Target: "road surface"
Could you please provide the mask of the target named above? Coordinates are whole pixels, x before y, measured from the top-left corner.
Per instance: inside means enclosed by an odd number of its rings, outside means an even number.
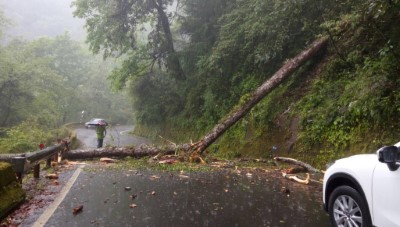
[[[111,127],[107,127],[107,134],[104,140],[103,146],[122,146],[139,145],[143,143],[147,144],[151,142],[147,139],[142,137],[135,136],[128,133],[134,130],[134,126],[113,126]],[[82,148],[96,148],[97,146],[96,132],[94,128],[87,129],[83,127],[76,129],[77,137],[82,143]]]
[[[321,197],[321,185],[306,186],[282,178],[278,171],[260,171],[224,169],[214,172],[159,172],[148,170],[106,168],[105,164],[93,163],[92,164],[74,165],[65,171],[61,172],[58,181],[60,185],[47,186],[57,190],[56,198],[49,204],[42,208],[27,209],[31,215],[23,221],[19,221],[20,226],[48,227],[95,226],[153,226],[157,227],[170,226],[207,226],[236,226],[240,227],[257,226],[330,226],[327,214],[322,210]],[[137,145],[150,142],[144,138],[126,134],[134,126],[120,126],[109,129],[106,140],[106,145]],[[81,128],[77,130],[77,135],[87,148],[96,147],[95,130]],[[79,207],[83,207],[81,211],[74,214],[73,210]],[[39,197],[39,202],[47,197]]]
[[[90,171],[81,171],[73,186],[48,220],[43,221],[45,227],[98,226],[152,226],[156,227],[171,226],[177,227],[198,226],[236,226],[240,227],[265,226],[316,226],[320,227],[329,226],[328,217],[322,209],[320,201],[309,188],[282,178],[274,179],[268,178],[268,173],[254,172],[250,174],[243,172],[238,174],[231,171],[225,171],[202,173],[170,173],[149,171],[127,170],[108,170],[91,168]],[[292,189],[290,194],[282,193],[282,186]],[[73,215],[73,209],[82,205],[82,211]]]

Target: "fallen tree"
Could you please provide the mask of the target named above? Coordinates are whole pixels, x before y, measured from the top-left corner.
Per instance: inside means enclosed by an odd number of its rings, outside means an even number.
[[[195,143],[192,147],[197,152],[201,154],[208,147],[215,141],[227,130],[248,113],[256,104],[276,87],[280,84],[297,69],[309,60],[326,48],[328,41],[328,37],[323,37],[313,42],[313,43],[305,50],[293,58],[287,61],[271,78],[266,81],[251,94],[249,99],[241,106],[235,110],[231,111],[224,119],[224,120],[219,123],[205,136],[199,142]]]
[[[172,147],[160,148],[143,144],[136,147],[110,147],[94,149],[76,150],[71,150],[62,154],[63,159],[88,159],[92,158],[111,157],[118,157],[122,158],[127,156],[139,158],[145,156],[154,156],[160,153],[169,154],[174,154],[176,150]]]
[[[137,148],[108,148],[74,151],[66,152],[64,158],[72,158],[76,159],[81,158],[108,157],[119,157],[130,156],[139,157],[147,155],[152,156],[162,152],[168,154],[173,153],[178,151],[191,154],[191,158],[201,155],[203,152],[225,132],[248,113],[253,107],[276,87],[280,84],[296,70],[306,62],[314,57],[327,47],[328,39],[327,37],[322,37],[315,41],[306,49],[293,58],[286,61],[286,62],[272,77],[267,80],[258,88],[254,91],[244,103],[233,110],[208,133],[202,139],[195,143],[188,143],[179,145],[171,144],[166,148],[162,149],[150,146],[140,146]]]

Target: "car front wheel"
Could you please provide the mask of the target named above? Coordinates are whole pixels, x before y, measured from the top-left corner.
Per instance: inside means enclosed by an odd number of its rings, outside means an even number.
[[[372,225],[370,216],[367,205],[364,198],[360,194],[360,193],[353,188],[349,186],[338,186],[332,193],[329,200],[329,204],[328,208],[331,221],[333,226],[342,227],[352,226],[357,227],[368,227]]]

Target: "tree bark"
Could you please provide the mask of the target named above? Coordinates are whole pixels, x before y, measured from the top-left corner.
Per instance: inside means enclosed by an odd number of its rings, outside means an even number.
[[[317,55],[320,51],[325,49],[327,45],[328,41],[328,37],[323,37],[313,42],[306,50],[305,50],[293,58],[289,60],[269,79],[262,84],[257,90],[253,92],[248,100],[240,107],[236,110],[233,111],[224,118],[224,120],[219,123],[202,139],[192,147],[200,154],[223,134],[227,130],[250,111],[257,103],[276,87],[285,79],[305,62],[310,59]]]
[[[145,156],[154,156],[160,153],[169,154],[175,154],[175,149],[171,147],[161,149],[154,147],[145,145],[141,145],[137,147],[111,147],[94,149],[78,150],[74,150],[68,151],[62,154],[63,159],[87,159],[105,157],[129,157],[127,156],[138,158]]]
[[[158,0],[156,1],[154,0],[153,3],[157,11],[165,36],[168,54],[167,52],[167,58],[166,60],[167,64],[167,68],[173,72],[175,76],[176,79],[181,80],[185,80],[186,78],[181,66],[179,59],[176,54],[176,53],[173,42],[172,32],[171,32],[169,20],[163,8],[162,1]]]
[[[275,157],[274,160],[279,161],[280,161],[296,165],[306,168],[309,172],[318,173],[322,173],[322,171],[315,168],[310,165],[310,164],[299,161],[295,159],[283,157]]]

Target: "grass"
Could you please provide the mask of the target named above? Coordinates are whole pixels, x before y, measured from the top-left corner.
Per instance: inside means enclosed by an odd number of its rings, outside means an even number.
[[[260,169],[264,170],[269,169],[275,169],[276,167],[275,163],[271,160],[245,159],[232,159],[234,160],[218,159],[207,155],[206,160],[207,164],[193,163],[184,161],[183,163],[178,161],[172,164],[161,164],[157,161],[149,161],[149,157],[144,157],[139,159],[130,157],[120,159],[115,163],[104,165],[106,164],[101,164],[97,161],[84,161],[90,165],[86,166],[85,171],[90,171],[97,172],[95,171],[114,170],[144,170],[162,172],[178,173],[183,172],[210,172],[231,169],[231,170],[242,169]]]
[[[179,171],[190,172],[195,171],[197,172],[212,171],[212,168],[208,165],[204,165],[195,163],[181,162],[176,162],[172,164],[160,164],[156,162],[149,163],[149,158],[142,158],[138,159],[129,157],[127,157],[113,165],[111,165],[107,168],[120,169],[134,169],[145,170],[143,169],[159,171],[174,172],[181,172]]]

